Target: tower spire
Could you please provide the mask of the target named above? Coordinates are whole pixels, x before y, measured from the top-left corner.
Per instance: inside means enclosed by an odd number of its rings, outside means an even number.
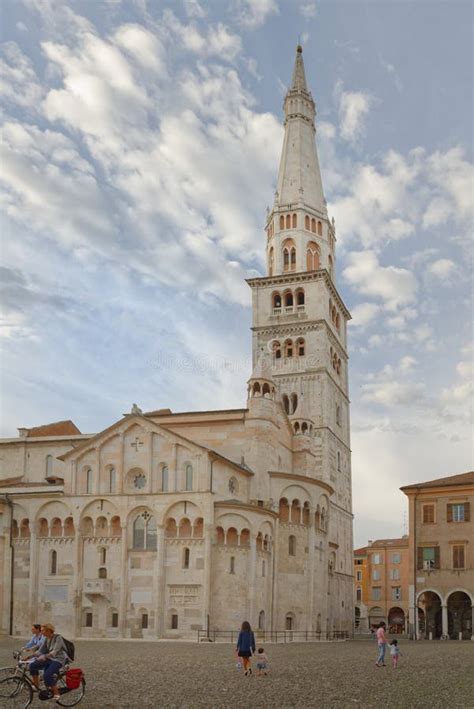
[[[302,90],[307,91],[306,79],[305,75],[304,64],[302,54],[302,46],[298,44],[296,52],[296,56],[292,79],[291,89],[296,91]]]
[[[296,55],[291,85],[284,100],[285,122],[285,133],[277,185],[278,201],[279,206],[302,204],[317,211],[321,216],[326,216],[326,208],[316,147],[314,138],[316,109],[312,96],[307,87],[304,65],[302,46],[298,45],[296,51]]]

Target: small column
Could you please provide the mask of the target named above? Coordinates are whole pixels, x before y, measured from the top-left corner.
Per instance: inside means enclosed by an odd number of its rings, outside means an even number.
[[[213,524],[208,523],[204,525],[204,563],[203,598],[203,619],[202,621],[203,629],[207,629],[208,625],[208,616],[210,616],[211,606],[211,581],[212,559],[212,539],[214,531]]]
[[[278,573],[279,551],[279,520],[278,517],[275,521],[275,526],[274,537],[272,547],[273,556],[272,577],[272,600],[271,621],[270,630],[278,630],[277,624],[278,620]]]
[[[73,556],[74,560],[73,587],[74,626],[73,631],[75,637],[80,637],[82,625],[82,606],[83,584],[83,542],[80,530],[80,526],[79,519],[74,521],[75,530]]]
[[[420,618],[418,608],[416,604],[414,609],[415,615],[415,629],[416,627],[415,635],[415,639],[417,640],[421,639],[420,636]],[[425,630],[426,628],[426,613],[425,615]]]
[[[170,479],[170,489],[173,488],[173,491],[178,491],[178,448],[177,444],[173,444],[172,460],[172,464],[170,468],[170,476],[173,481],[172,485]]]
[[[166,551],[165,542],[165,528],[161,525],[157,525],[157,555],[155,563],[154,584],[156,590],[155,603],[155,633],[156,637],[162,637],[164,629],[164,610],[165,606],[164,587],[164,578],[165,556]]]
[[[121,637],[126,637],[127,619],[127,607],[128,577],[128,552],[127,529],[126,522],[124,522],[122,526],[121,543],[121,578],[120,587],[119,610],[119,627]]]
[[[474,641],[474,605],[472,605],[471,610],[471,641]]]
[[[39,546],[36,532],[34,528],[30,532],[30,558],[29,581],[29,601],[30,617],[31,623],[36,623],[37,613],[38,587],[38,568]]]
[[[306,627],[309,630],[314,630],[313,624],[314,612],[314,584],[315,562],[315,544],[314,515],[310,514],[310,526],[308,531],[309,561],[309,578],[307,618]]]
[[[447,605],[442,605],[442,635],[447,637],[448,633],[448,612]]]
[[[256,537],[254,536],[250,536],[250,569],[249,578],[250,580],[248,593],[249,605],[249,622],[254,626],[255,610],[255,592],[257,563],[256,565],[257,556]]]

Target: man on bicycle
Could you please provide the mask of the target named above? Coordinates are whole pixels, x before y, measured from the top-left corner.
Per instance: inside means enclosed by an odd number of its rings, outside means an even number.
[[[50,689],[56,702],[60,697],[60,693],[56,683],[57,679],[57,674],[63,665],[69,660],[64,640],[61,635],[57,634],[53,625],[49,624],[45,624],[41,626],[41,631],[45,639],[42,646],[33,654],[38,658],[31,663],[29,669],[34,686],[39,690],[39,671],[44,670],[43,677],[46,688]]]

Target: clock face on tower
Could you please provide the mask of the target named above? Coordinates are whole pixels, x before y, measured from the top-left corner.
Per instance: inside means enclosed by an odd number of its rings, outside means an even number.
[[[146,483],[146,478],[144,474],[142,473],[138,473],[134,478],[133,484],[136,489],[142,489],[145,487]]]

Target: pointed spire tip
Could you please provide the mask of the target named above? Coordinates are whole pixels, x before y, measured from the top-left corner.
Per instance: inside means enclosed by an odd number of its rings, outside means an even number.
[[[303,49],[300,43],[299,45],[298,43],[296,51],[301,54],[303,51]]]

